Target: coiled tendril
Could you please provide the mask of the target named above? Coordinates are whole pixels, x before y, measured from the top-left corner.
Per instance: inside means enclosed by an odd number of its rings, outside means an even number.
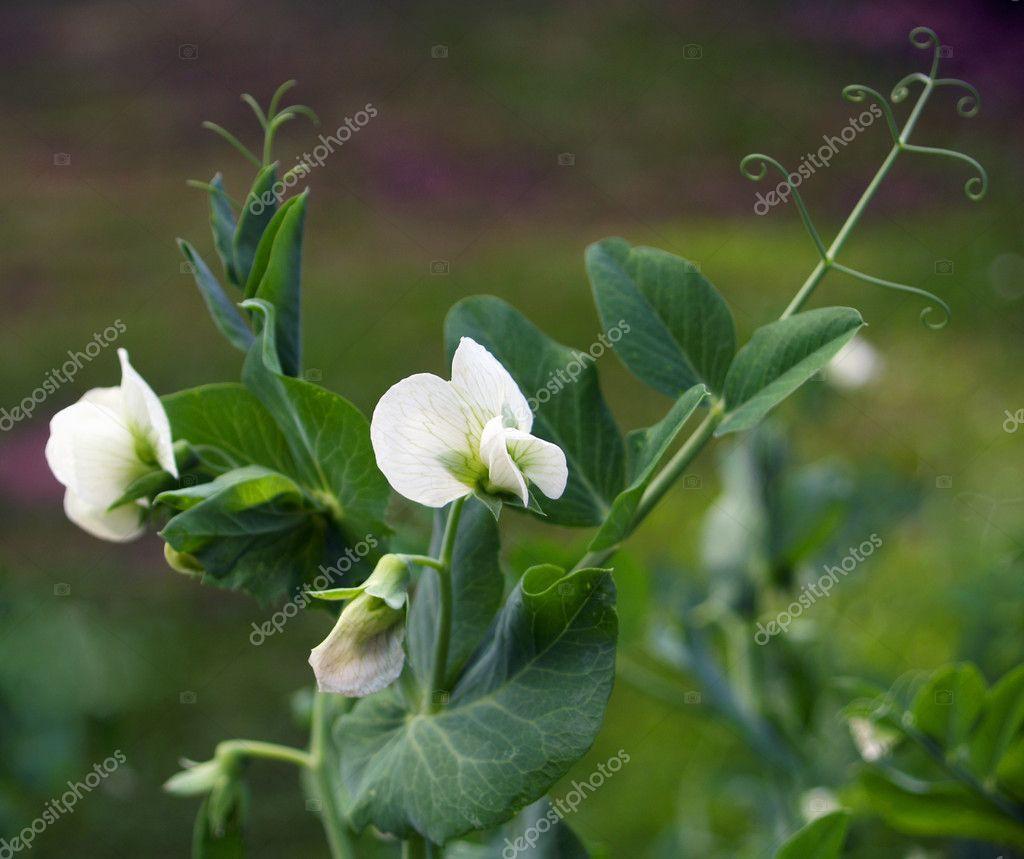
[[[863,84],[852,84],[842,90],[843,98],[854,103],[861,103],[869,98],[878,104],[884,115],[893,143],[893,148],[831,244],[826,248],[796,187],[791,174],[776,160],[762,153],[752,153],[741,159],[740,168],[743,175],[753,181],[763,180],[769,165],[778,170],[796,203],[802,219],[821,259],[785,312],[784,317],[798,312],[828,270],[833,268],[867,283],[924,298],[930,305],[921,311],[922,322],[931,329],[944,328],[951,318],[951,309],[940,297],[924,289],[883,279],[840,264],[835,259],[900,151],[941,156],[964,162],[973,168],[977,173],[965,182],[964,191],[971,201],[979,201],[988,190],[988,176],[981,164],[972,157],[954,150],[909,144],[908,140],[932,91],[938,87],[954,86],[967,91],[957,101],[957,114],[968,118],[977,115],[980,107],[980,95],[974,86],[960,79],[936,77],[942,53],[942,45],[936,32],[926,27],[916,27],[909,34],[910,43],[919,49],[933,51],[930,73],[912,72],[899,81],[891,91],[890,100],[897,105],[909,97],[911,84],[920,83],[923,88],[901,131],[888,101],[876,90]],[[944,318],[934,323],[927,319],[935,308],[942,312]]]

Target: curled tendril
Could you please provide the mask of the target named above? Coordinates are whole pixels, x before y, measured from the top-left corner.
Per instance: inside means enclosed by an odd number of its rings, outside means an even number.
[[[936,32],[928,27],[919,26],[914,28],[909,35],[909,40],[913,46],[926,51],[930,46],[933,50],[933,58],[931,70],[929,77],[934,78],[937,71],[941,54],[941,43]]]
[[[968,92],[958,100],[956,108],[959,115],[965,118],[972,118],[978,114],[980,107],[980,94],[974,86],[960,79],[948,78],[934,80],[934,86],[956,86],[964,89]]]
[[[845,99],[854,103],[863,103],[868,95],[878,104],[885,116],[893,140],[898,142],[899,132],[892,109],[883,96],[872,88],[859,84],[852,84],[847,86],[842,90],[842,94]]]
[[[905,100],[910,94],[909,84],[919,82],[927,85],[930,77],[920,72],[914,72],[907,75],[895,85],[889,97],[893,103],[899,103]]]
[[[964,185],[964,190],[967,197],[973,201],[977,202],[985,196],[988,186],[988,175],[983,166],[974,158],[958,151],[948,149],[905,144],[904,148],[910,152],[947,157],[967,163],[975,169],[978,175],[969,178]]]
[[[744,176],[752,181],[761,181],[766,176],[769,165],[779,171],[789,189],[798,208],[803,222],[822,259],[827,258],[827,252],[824,244],[810,217],[809,213],[796,186],[790,178],[791,175],[780,162],[769,156],[759,153],[751,153],[743,158],[740,164],[740,171]],[[757,164],[752,170],[751,164]]]
[[[838,263],[833,263],[832,267],[855,278],[884,288],[916,295],[925,299],[931,304],[921,310],[920,317],[922,323],[931,330],[939,330],[946,327],[952,316],[951,310],[947,303],[935,294],[921,288],[898,283],[873,276]],[[934,309],[939,309],[943,314],[943,318],[935,323],[930,322],[928,318]]]

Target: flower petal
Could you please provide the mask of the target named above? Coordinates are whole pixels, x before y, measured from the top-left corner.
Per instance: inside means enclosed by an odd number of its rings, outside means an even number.
[[[525,507],[529,505],[529,495],[524,477],[508,452],[506,440],[509,430],[503,426],[501,415],[489,421],[482,434],[480,448],[481,456],[487,464],[488,470],[487,480],[489,489],[509,492],[519,497]]]
[[[560,498],[566,487],[568,473],[565,454],[557,445],[517,430],[507,430],[506,435],[506,444],[511,458],[529,481],[538,487],[543,494],[552,499]]]
[[[143,509],[140,505],[133,503],[122,505],[110,511],[104,506],[94,506],[84,501],[69,488],[64,495],[64,511],[69,520],[90,534],[98,538],[114,542],[129,542],[139,537],[144,532]]]
[[[375,597],[361,596],[346,606],[329,636],[310,653],[309,662],[314,671],[320,691],[337,693],[350,697],[363,697],[384,689],[400,676],[404,662],[403,642],[405,633],[405,625],[402,621],[403,612],[396,612]]]
[[[118,351],[122,372],[122,381],[121,388],[125,416],[130,430],[143,436],[151,445],[158,464],[173,476],[179,477],[173,451],[173,444],[171,430],[166,413],[157,395],[130,363],[127,351],[119,347]]]
[[[149,469],[136,456],[134,439],[119,408],[121,400],[109,392],[119,389],[91,390],[78,402],[60,411],[50,421],[50,435],[45,452],[48,464],[57,479],[89,505],[104,508],[119,498],[130,483]]]
[[[518,429],[528,432],[532,427],[533,415],[525,398],[514,379],[500,362],[485,348],[468,337],[462,337],[452,360],[452,384],[465,396],[480,419],[481,428],[490,419],[507,411],[514,417]]]
[[[464,400],[448,382],[431,374],[416,374],[400,381],[389,389],[378,402],[371,419],[371,439],[378,465],[393,488],[407,499],[432,507],[441,507],[469,493],[483,470],[478,454],[479,432]]]

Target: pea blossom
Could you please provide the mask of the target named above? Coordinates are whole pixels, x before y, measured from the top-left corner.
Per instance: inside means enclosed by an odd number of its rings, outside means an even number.
[[[69,519],[88,533],[105,540],[125,542],[141,536],[146,502],[139,500],[113,506],[139,477],[159,469],[178,477],[168,418],[158,397],[130,363],[126,350],[118,349],[123,379],[120,386],[90,389],[77,402],[59,411],[50,422],[50,435],[45,451],[46,460],[56,479],[65,486],[64,509]]]
[[[350,600],[340,613],[337,623],[327,638],[310,652],[309,663],[314,671],[320,691],[341,694],[350,697],[362,697],[381,690],[396,680],[401,673],[404,662],[405,611],[409,578],[408,564],[399,555],[383,555],[370,576],[360,586],[313,592],[311,596],[327,600]]]
[[[476,490],[491,495],[512,494],[528,507],[530,483],[548,497],[561,497],[568,477],[564,452],[556,445],[531,435],[533,413],[514,379],[490,352],[467,336],[462,338],[453,357],[450,382],[428,373],[414,374],[391,387],[376,405],[371,424],[371,438],[378,465],[393,488],[408,499],[430,507],[441,507]]]

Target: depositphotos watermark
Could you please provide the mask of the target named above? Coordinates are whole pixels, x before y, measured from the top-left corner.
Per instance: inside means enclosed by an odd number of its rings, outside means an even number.
[[[766,625],[759,622],[753,638],[758,645],[766,645],[773,636],[787,632],[794,619],[800,617],[804,611],[814,605],[819,599],[827,597],[840,578],[847,575],[882,546],[882,541],[877,533],[872,533],[869,538],[861,543],[858,547],[850,549],[837,566],[825,565],[823,574],[815,581],[803,586],[797,598]]]
[[[329,156],[342,146],[379,114],[378,108],[370,101],[364,107],[345,119],[332,135],[319,134],[319,144],[310,151],[296,157],[296,165],[290,169],[265,192],[260,196],[250,201],[248,207],[251,214],[257,216],[263,213],[265,209],[280,201],[288,190],[311,172],[314,167],[323,167]]]
[[[547,381],[527,399],[528,406],[534,413],[542,405],[548,402],[570,384],[575,383],[588,365],[594,362],[631,330],[629,323],[622,318],[605,332],[599,334],[596,341],[592,343],[586,352],[574,351],[572,359],[564,366],[549,373]]]
[[[91,771],[81,780],[76,782],[67,781],[68,789],[61,794],[59,798],[53,798],[46,805],[42,813],[10,840],[0,838],[0,859],[9,859],[21,851],[31,849],[34,839],[65,815],[72,813],[77,802],[97,787],[110,775],[126,762],[126,755],[118,748],[114,753],[103,761],[94,765]]]
[[[534,848],[542,836],[568,815],[576,812],[589,793],[596,792],[609,779],[630,761],[630,755],[621,748],[616,754],[603,763],[599,764],[596,771],[583,781],[573,780],[571,789],[560,799],[551,799],[551,805],[546,814],[527,827],[523,834],[513,840],[506,837],[505,844],[501,854],[503,859],[513,859],[520,853]]]
[[[873,124],[875,120],[883,116],[881,108],[873,102],[866,110],[861,112],[858,117],[850,117],[847,125],[843,127],[838,135],[822,135],[823,143],[815,153],[807,152],[795,170],[787,175],[788,182],[784,180],[766,194],[757,193],[753,211],[758,215],[765,215],[774,206],[787,202],[792,192],[791,186],[798,187],[803,181],[811,178],[819,168],[828,167],[841,146],[845,147],[855,139],[857,135]]]
[[[348,571],[360,560],[380,544],[373,534],[368,533],[363,539],[345,551],[332,566],[319,565],[320,573],[312,580],[306,588],[298,593],[267,620],[260,624],[253,622],[249,641],[254,646],[259,646],[268,638],[282,631],[287,622],[313,601],[308,592],[328,589],[337,577]]]
[[[79,351],[68,350],[68,359],[57,368],[51,369],[44,378],[41,384],[34,389],[16,405],[10,409],[0,408],[0,431],[5,432],[13,428],[16,423],[30,418],[37,407],[43,403],[63,385],[71,382],[84,365],[97,357],[121,335],[127,330],[126,324],[120,319],[116,319],[113,324],[94,334],[92,339]]]

